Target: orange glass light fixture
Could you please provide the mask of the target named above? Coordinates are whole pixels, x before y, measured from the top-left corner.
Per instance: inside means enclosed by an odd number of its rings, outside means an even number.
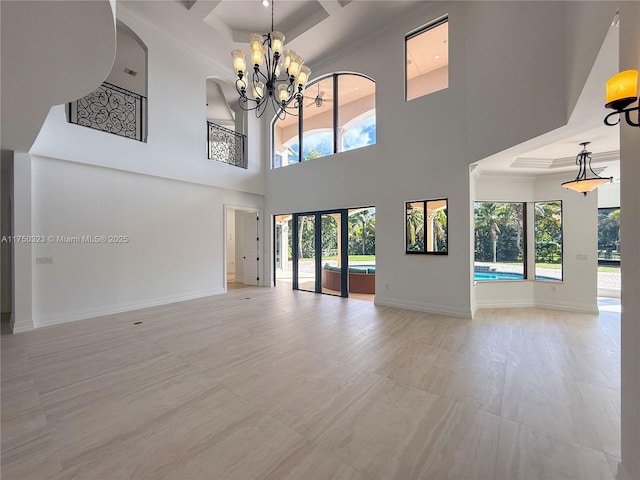
[[[292,50],[284,50],[285,34],[274,30],[273,22],[274,2],[271,1],[271,32],[263,35],[252,33],[249,38],[250,50],[250,60],[254,71],[248,76],[245,51],[238,49],[231,52],[234,70],[237,76],[235,84],[239,97],[239,104],[242,109],[249,111],[253,110],[258,118],[264,113],[268,104],[272,105],[278,117],[283,120],[287,114],[297,116],[303,99],[303,90],[307,83],[311,72],[310,68],[304,64],[304,59]]]
[[[592,191],[604,184],[613,182],[613,177],[601,177],[594,172],[591,166],[591,153],[585,148],[592,142],[583,142],[579,144],[583,147],[581,152],[576,156],[576,164],[579,165],[579,171],[577,176],[574,180],[562,183],[561,186],[581,193],[586,196],[588,192]],[[587,177],[587,167],[593,176],[591,177]]]
[[[640,111],[640,107],[626,108],[637,100],[638,96],[638,71],[634,70],[626,70],[615,75],[608,80],[606,84],[606,102],[605,107],[615,110],[604,118],[604,123],[609,126],[613,126],[618,124],[623,115],[627,123],[632,126],[640,127],[640,121],[632,121],[630,113]],[[616,121],[609,120],[612,118],[618,116]]]

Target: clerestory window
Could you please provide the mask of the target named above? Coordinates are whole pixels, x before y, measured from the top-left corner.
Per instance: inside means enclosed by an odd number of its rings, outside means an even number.
[[[448,74],[449,57],[448,40],[448,18],[444,17],[406,36],[405,40],[406,62],[406,100],[408,101],[448,88],[449,81]]]

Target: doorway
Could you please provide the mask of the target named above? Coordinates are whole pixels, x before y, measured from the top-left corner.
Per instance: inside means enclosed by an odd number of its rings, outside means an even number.
[[[370,207],[286,214],[274,216],[274,285],[291,285],[292,289],[337,296],[358,298],[373,301],[375,290],[375,207]]]
[[[260,279],[260,244],[259,223],[260,215],[258,210],[241,207],[225,206],[225,286],[227,291],[259,285]]]

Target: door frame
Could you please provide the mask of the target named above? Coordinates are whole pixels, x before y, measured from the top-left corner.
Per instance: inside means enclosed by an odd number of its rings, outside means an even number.
[[[263,216],[262,209],[255,207],[230,204],[223,204],[223,267],[222,271],[223,291],[227,294],[227,266],[228,262],[227,255],[227,247],[228,229],[227,220],[229,211],[239,211],[247,213],[256,213],[257,217],[257,231],[258,237],[257,246],[258,262],[257,260],[258,286],[264,286],[264,266],[263,261],[264,255],[262,255],[264,247],[264,237]],[[239,267],[236,264],[236,269]]]
[[[315,282],[315,293],[322,293],[322,216],[332,214],[340,214],[340,237],[338,240],[341,245],[341,292],[340,297],[347,298],[348,296],[348,215],[349,209],[333,209],[328,210],[292,213],[292,245],[295,245],[292,249],[292,271],[293,269],[292,286],[293,290],[299,290],[298,277],[298,253],[297,249],[298,241],[298,221],[299,217],[310,216],[314,216],[315,222],[314,236],[315,250],[315,271],[316,275]]]

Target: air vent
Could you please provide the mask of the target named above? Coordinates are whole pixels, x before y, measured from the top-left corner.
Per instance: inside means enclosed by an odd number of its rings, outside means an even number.
[[[125,67],[123,71],[125,73],[134,77],[139,73],[137,72]]]

